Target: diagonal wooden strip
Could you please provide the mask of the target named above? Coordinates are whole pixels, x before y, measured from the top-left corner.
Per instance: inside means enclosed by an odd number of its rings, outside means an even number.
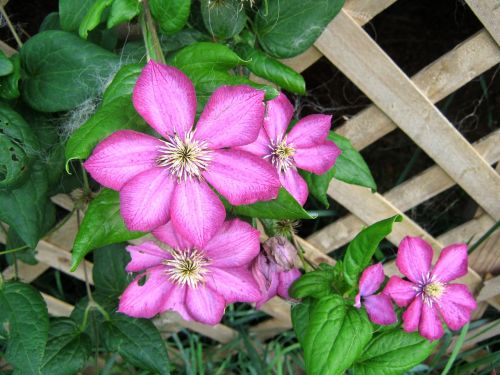
[[[478,18],[495,40],[500,47],[500,2],[497,0],[466,0],[466,2]]]
[[[500,219],[500,202],[497,198],[500,187],[500,178],[453,126],[370,37],[346,12],[341,11],[315,43],[316,47],[333,63],[417,144],[432,158],[487,212],[496,220]]]
[[[455,181],[448,176],[440,167],[436,165],[427,169],[416,176],[395,187],[384,194],[384,198],[388,200],[401,211],[404,212],[420,204],[455,185]],[[328,225],[309,236],[306,240],[321,251],[328,253],[342,246],[352,240],[362,227],[364,223],[354,215],[350,214]],[[474,144],[475,149],[486,159],[488,163],[493,164],[500,160],[500,130],[497,130]],[[331,192],[335,197],[335,191]],[[444,241],[444,243],[449,243],[449,241]]]
[[[58,299],[50,295],[41,292],[43,298],[47,305],[48,311],[51,316],[60,317],[69,317],[71,313],[74,308],[74,306],[68,303]]]
[[[496,296],[500,295],[500,275],[488,280],[484,281],[484,286],[481,290],[477,298],[478,301],[483,301],[488,300]]]

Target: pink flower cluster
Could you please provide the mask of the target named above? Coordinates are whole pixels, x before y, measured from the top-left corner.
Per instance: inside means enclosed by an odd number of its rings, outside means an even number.
[[[360,308],[363,304],[371,320],[375,323],[383,325],[396,323],[397,318],[391,303],[391,298],[399,307],[407,307],[402,316],[404,330],[408,332],[419,331],[422,336],[430,340],[436,340],[443,336],[444,332],[441,319],[453,330],[457,330],[464,326],[470,319],[471,313],[476,307],[476,303],[467,286],[449,282],[467,274],[468,267],[467,248],[466,244],[453,244],[443,249],[436,264],[432,268],[433,248],[421,238],[408,236],[403,239],[399,245],[396,264],[400,271],[408,280],[403,279],[398,276],[392,276],[382,292],[376,295],[373,294],[379,289],[385,278],[381,264],[373,265],[364,270],[359,283],[359,292],[355,300],[355,307]]]
[[[234,206],[275,199],[282,185],[303,205],[308,197],[307,185],[297,171],[297,167],[320,175],[333,166],[340,151],[327,137],[330,127],[330,116],[316,115],[304,117],[285,135],[293,114],[293,106],[283,94],[265,105],[263,91],[246,86],[222,86],[213,93],[196,123],[196,94],[192,82],[178,69],[150,61],[141,73],[134,88],[132,100],[135,108],[152,129],[151,135],[129,130],[117,131],[99,144],[84,165],[93,178],[105,187],[119,191],[121,214],[128,229],[151,232],[171,248],[168,252],[152,242],[127,247],[133,258],[126,270],[140,273],[121,297],[119,311],[138,317],[149,317],[169,309],[179,312],[184,318],[211,324],[219,322],[226,305],[235,301],[258,302],[276,294],[285,295],[291,280],[278,285],[275,280],[267,288],[250,273],[251,262],[260,262],[258,232],[240,220],[225,222],[226,212],[218,194]],[[273,270],[274,280],[289,279],[299,271]]]

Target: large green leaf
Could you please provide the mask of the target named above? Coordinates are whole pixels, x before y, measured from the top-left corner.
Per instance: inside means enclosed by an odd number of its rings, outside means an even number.
[[[96,290],[112,298],[115,298],[122,294],[129,282],[125,268],[130,260],[130,256],[127,252],[122,244],[114,244],[98,249],[94,253],[94,257],[93,278]]]
[[[83,18],[80,24],[79,29],[79,34],[81,38],[87,39],[88,35],[88,32],[96,28],[100,24],[103,13],[106,9],[106,8],[110,7],[114,0],[96,0],[95,2],[89,9]]]
[[[140,2],[137,0],[114,0],[111,9],[108,19],[107,23],[107,27],[110,28],[114,27],[122,23],[127,22],[131,20],[140,13]]]
[[[154,372],[162,375],[169,374],[169,363],[164,341],[161,337],[159,332],[151,321],[146,319],[136,319],[120,314],[116,314],[112,316],[110,321],[104,322],[103,327],[105,344],[109,351],[117,352],[129,362],[134,365]]]
[[[86,334],[80,331],[80,327],[72,320],[67,318],[59,318],[51,321],[48,340],[43,360],[42,375],[73,375],[79,372],[85,365],[91,353],[91,344],[90,337]]]
[[[372,326],[365,312],[346,305],[342,297],[335,295],[317,300],[312,306],[309,312],[309,322],[303,343],[305,361],[307,373],[318,375],[330,375],[343,374],[360,355],[372,336]]]
[[[250,205],[232,206],[223,199],[223,203],[225,204],[227,210],[234,214],[239,215],[257,218],[278,219],[289,219],[293,220],[298,219],[313,219],[314,217],[309,214],[284,188],[280,188],[278,197],[269,201],[258,202]]]
[[[142,237],[146,233],[134,231],[134,232],[127,230],[120,214],[119,193],[108,189],[103,189],[99,194],[89,205],[76,236],[72,252],[72,263],[71,270],[74,271],[83,259],[86,254],[95,249],[108,245]]]
[[[83,19],[96,0],[59,0],[59,11],[60,23],[63,30],[68,31],[77,31]]]
[[[239,33],[240,33],[245,26],[247,18],[241,0],[227,0],[223,1],[201,0],[201,12],[204,24],[206,28],[214,38],[225,39],[230,38]]]
[[[301,298],[310,297],[318,299],[332,295],[335,291],[333,288],[335,281],[339,279],[339,270],[333,267],[328,267],[309,272],[304,274],[292,284],[289,290],[289,294],[294,298],[301,299]]]
[[[19,82],[21,77],[21,65],[19,53],[14,55],[9,58],[13,66],[13,70],[12,73],[6,76],[0,77],[0,96],[1,98],[9,100],[17,98],[20,96],[19,86]]]
[[[162,31],[167,34],[173,34],[181,30],[187,22],[190,12],[191,0],[149,0],[149,5],[153,16],[159,24]]]
[[[291,316],[293,328],[295,332],[297,339],[302,346],[304,345],[304,341],[306,333],[308,328],[309,320],[310,315],[309,314],[311,306],[311,301],[307,300],[307,299],[299,303],[292,305],[291,312]]]
[[[28,40],[21,50],[21,61],[26,74],[22,87],[22,95],[26,102],[33,108],[43,112],[53,112],[69,110],[80,104],[90,97],[98,95],[102,90],[103,84],[117,67],[119,63],[118,56],[92,43],[86,41],[71,33],[55,30],[50,30],[38,34]]]
[[[255,30],[257,34],[259,42],[262,48],[275,57],[282,58],[293,57],[303,52],[310,47],[321,34],[330,21],[336,16],[344,4],[344,0],[269,0],[262,3],[255,21]]]
[[[136,82],[139,75],[143,68],[143,64],[128,64],[122,66],[113,79],[107,88],[103,95],[102,105],[105,105],[120,97],[126,97],[130,99]]]
[[[13,365],[14,369],[13,375],[41,375],[40,367],[41,367],[48,335],[48,327],[49,327],[47,307],[42,297],[38,291],[30,285],[17,282],[7,282],[0,286],[0,325],[4,326],[8,326],[8,333],[7,350],[5,354],[6,361]]]
[[[421,363],[433,352],[439,341],[431,342],[421,336],[417,333],[408,333],[398,329],[385,332],[375,337],[355,363],[352,370],[354,375],[399,375]]]
[[[344,277],[347,283],[352,286],[357,286],[358,278],[361,273],[370,263],[371,259],[379,244],[387,235],[391,233],[393,224],[396,222],[401,222],[402,218],[399,214],[392,217],[378,222],[362,230],[349,244],[345,255],[343,264],[344,268]]]

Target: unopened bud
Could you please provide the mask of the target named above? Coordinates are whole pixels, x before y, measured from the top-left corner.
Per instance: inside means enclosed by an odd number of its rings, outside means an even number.
[[[280,236],[276,236],[270,238],[264,242],[263,247],[266,254],[267,254],[271,261],[275,262],[282,270],[288,270],[298,267],[299,261],[296,248],[284,237]]]

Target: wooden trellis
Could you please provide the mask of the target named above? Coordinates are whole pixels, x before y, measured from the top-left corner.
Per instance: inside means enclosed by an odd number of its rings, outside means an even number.
[[[362,227],[396,214],[404,215],[404,221],[396,225],[388,240],[397,245],[405,235],[423,236],[435,249],[436,254],[447,244],[480,237],[500,219],[500,177],[492,166],[500,160],[500,130],[494,131],[473,144],[469,143],[441,113],[434,104],[457,90],[500,62],[500,6],[497,0],[465,0],[483,24],[483,29],[411,77],[405,74],[361,27],[397,0],[347,0],[344,9],[329,25],[312,48],[300,56],[284,61],[298,71],[302,71],[324,56],[346,76],[372,101],[372,105],[345,122],[336,132],[349,138],[357,149],[363,149],[397,128],[407,134],[436,164],[382,195],[369,190],[333,180],[328,190],[329,196],[351,212],[305,239],[297,238],[306,252],[306,257],[314,264],[335,262],[328,254],[349,242]],[[473,219],[437,237],[433,237],[403,213],[454,186],[458,185],[472,197],[480,207]],[[83,265],[74,273],[69,272],[72,245],[77,229],[76,217],[72,216],[58,231],[40,241],[37,254],[38,264],[33,266],[18,263],[18,273],[22,281],[31,282],[51,267],[84,281]],[[463,279],[476,294],[480,303],[475,313],[477,320],[489,304],[500,310],[500,276],[486,278],[500,268],[499,237],[497,233],[479,247],[470,259],[470,273]],[[267,339],[291,327],[290,304],[275,297],[261,309],[269,315],[270,319],[250,328],[256,338]],[[175,314],[167,313],[156,320],[166,334],[184,327],[223,343],[231,340],[237,334],[232,328],[220,324],[214,327],[184,321]],[[44,293],[50,314],[58,316],[68,316],[73,306]],[[490,329],[478,336],[471,330],[469,345],[500,333],[500,325],[493,322]],[[73,202],[69,196],[59,195],[52,198],[55,203],[68,210],[72,210]],[[385,266],[388,274],[398,273],[393,262]],[[13,277],[13,266],[2,271],[6,278]],[[91,275],[92,263],[86,262],[87,273]],[[5,243],[5,239],[0,232],[0,242]]]

